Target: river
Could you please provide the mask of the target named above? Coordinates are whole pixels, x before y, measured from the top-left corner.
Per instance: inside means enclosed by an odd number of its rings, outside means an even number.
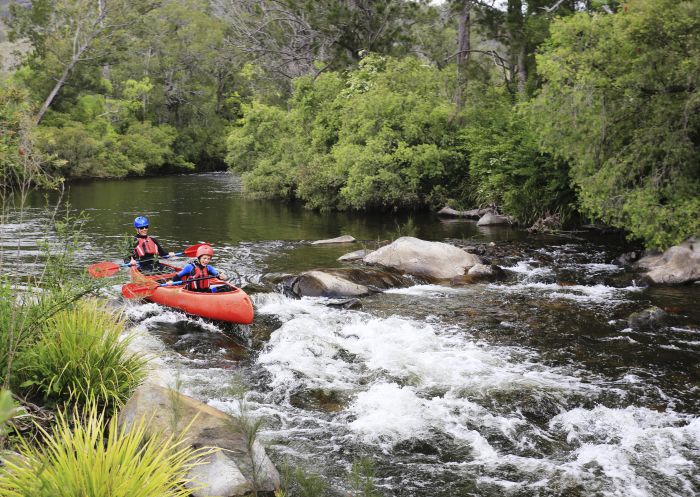
[[[223,173],[71,184],[68,197],[72,211],[90,215],[84,226],[91,239],[79,252],[76,267],[119,258],[136,214],[150,217],[151,231],[169,251],[203,241],[215,244],[215,266],[255,284],[271,273],[297,274],[306,269],[343,266],[336,259],[342,254],[406,234],[465,246],[488,247],[491,242],[498,250],[496,261],[509,275],[504,282],[463,286],[416,285],[363,298],[361,310],[336,309],[317,298],[293,299],[276,290],[251,292],[257,319],[248,329],[206,322],[154,304],[121,300],[118,277],[106,293],[114,305],[122,306],[139,333],[138,346],[154,356],[162,374],[183,391],[230,413],[242,407],[232,392],[232,384],[246,383],[245,405],[250,414],[265,421],[260,436],[274,462],[322,475],[336,495],[349,495],[348,472],[353,461],[364,456],[375,464],[377,489],[385,496],[687,496],[700,494],[700,285],[648,288],[639,284],[639,275],[611,262],[630,247],[622,240],[590,231],[538,237],[512,228],[477,228],[474,221],[437,219],[434,215],[317,213],[292,204],[243,198],[239,179]],[[46,216],[38,197],[22,221],[11,217],[3,227],[0,242],[10,250],[4,262],[12,271],[31,272]],[[666,322],[654,328],[630,329],[627,316],[654,304],[668,311]],[[309,241],[350,234],[361,242],[342,246],[313,246]],[[21,256],[11,250],[22,231]]]

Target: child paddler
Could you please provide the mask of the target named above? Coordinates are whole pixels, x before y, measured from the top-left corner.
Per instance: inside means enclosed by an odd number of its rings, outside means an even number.
[[[197,250],[196,255],[196,259],[188,264],[170,281],[165,284],[170,285],[183,280],[185,280],[186,289],[193,291],[202,292],[213,292],[210,284],[212,277],[217,277],[221,279],[226,279],[226,275],[221,271],[219,271],[209,264],[214,256],[213,248],[209,245],[202,245]]]
[[[159,243],[157,239],[148,235],[149,223],[148,217],[143,216],[139,216],[135,218],[133,225],[136,231],[133,242],[132,253],[124,260],[134,266],[138,261],[139,271],[147,273],[153,273],[158,271],[160,267],[158,261],[158,257],[171,257],[176,254],[173,252],[167,252]]]

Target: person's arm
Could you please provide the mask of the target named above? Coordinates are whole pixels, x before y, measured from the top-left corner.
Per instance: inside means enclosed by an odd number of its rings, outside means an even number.
[[[221,279],[226,279],[226,275],[223,271],[219,271],[212,266],[208,264],[207,269],[208,273],[213,276],[217,277]]]
[[[162,257],[171,257],[175,255],[175,252],[169,251],[171,252],[167,252],[160,244],[157,240],[156,238],[151,237],[157,247],[159,256]]]
[[[173,277],[173,282],[181,281],[183,277],[184,277],[190,274],[194,268],[195,267],[191,264],[187,264],[182,270]]]

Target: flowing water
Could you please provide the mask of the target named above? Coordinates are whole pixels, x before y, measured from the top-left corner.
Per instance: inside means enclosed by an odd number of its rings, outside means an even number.
[[[115,304],[122,305],[140,333],[137,344],[155,357],[163,381],[223,410],[236,413],[243,405],[231,388],[244,381],[248,388],[244,407],[265,422],[261,436],[273,461],[322,475],[338,495],[349,495],[348,473],[354,460],[364,456],[374,461],[377,488],[386,496],[686,496],[700,494],[700,285],[650,289],[638,284],[639,275],[611,263],[628,248],[623,241],[586,232],[539,238],[510,228],[478,229],[473,221],[445,221],[427,214],[408,216],[315,213],[291,204],[243,199],[238,179],[223,173],[73,184],[69,198],[73,210],[88,212],[89,243],[80,250],[81,264],[118,259],[135,215],[148,214],[153,233],[169,251],[205,240],[216,245],[215,266],[250,282],[261,282],[268,273],[296,274],[312,268],[341,267],[336,257],[361,247],[371,248],[403,234],[495,251],[492,259],[509,274],[504,282],[456,287],[419,284],[363,298],[361,310],[339,310],[320,298],[292,299],[273,287],[251,294],[256,308],[255,324],[241,328],[208,322],[154,304],[120,300],[118,276],[108,293]],[[10,249],[4,263],[15,272],[31,272],[33,256],[39,251],[45,213],[37,202],[23,221],[13,217],[2,228],[1,244]],[[654,304],[669,313],[664,323],[641,329],[629,328],[627,316]],[[361,243],[341,246],[312,246],[308,241],[351,234]],[[12,250],[21,243],[21,256]]]

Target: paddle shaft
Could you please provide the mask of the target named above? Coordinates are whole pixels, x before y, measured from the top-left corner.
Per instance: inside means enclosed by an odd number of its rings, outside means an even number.
[[[208,277],[203,277],[192,279],[181,280],[176,282],[174,282],[170,285],[166,284],[162,284],[158,285],[159,287],[172,286],[178,285],[191,282],[205,280],[214,278],[218,278],[218,276],[206,276]]]
[[[154,256],[144,258],[134,264],[130,263],[122,263],[104,262],[93,264],[87,268],[91,276],[97,278],[101,278],[111,276],[115,274],[123,267],[130,267],[132,266],[139,267],[139,262],[148,263],[156,261],[158,257],[157,255],[152,255]],[[173,256],[180,256],[184,255],[188,257],[194,257],[199,247],[203,245],[209,245],[205,243],[199,243],[185,248],[183,251],[173,254]],[[171,257],[169,254],[161,257],[166,259]]]

